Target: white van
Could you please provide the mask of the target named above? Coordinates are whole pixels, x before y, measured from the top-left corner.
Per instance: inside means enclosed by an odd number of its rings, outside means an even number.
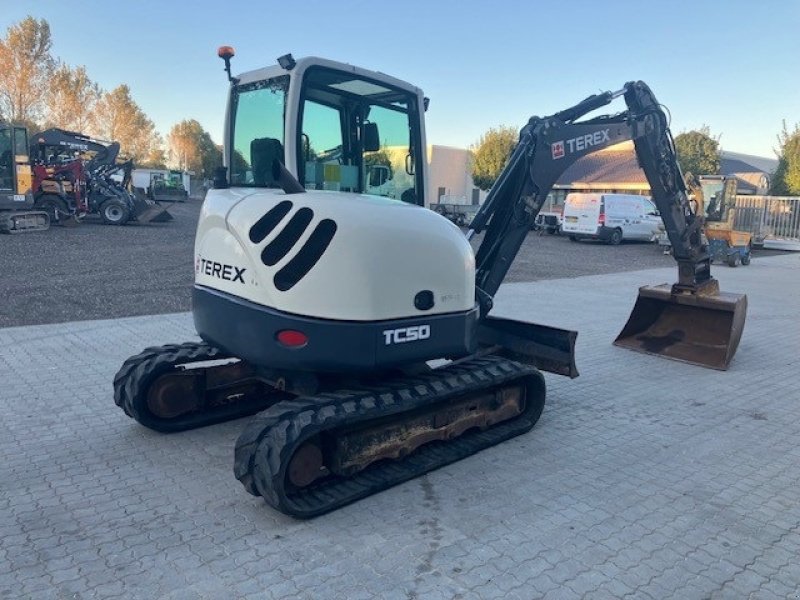
[[[562,230],[573,242],[582,239],[599,239],[611,245],[619,244],[623,239],[651,241],[657,237],[661,220],[657,208],[650,198],[645,196],[626,194],[571,193],[566,196],[563,214]]]

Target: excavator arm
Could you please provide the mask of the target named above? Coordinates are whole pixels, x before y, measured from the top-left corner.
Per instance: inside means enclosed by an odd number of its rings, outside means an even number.
[[[730,294],[722,295],[710,273],[711,259],[701,235],[702,215],[696,215],[689,201],[665,113],[646,83],[628,82],[621,90],[591,96],[574,106],[544,118],[532,117],[520,133],[520,140],[484,203],[471,223],[468,238],[486,231],[476,254],[476,292],[484,316],[491,309],[492,297],[497,291],[554,184],[563,173],[580,158],[617,143],[633,139],[638,161],[651,187],[652,197],[660,212],[678,264],[678,281],[670,289],[641,290],[649,299],[637,313],[636,307],[617,343],[633,349],[717,368],[725,368],[736,349],[743,326],[746,297]],[[721,335],[709,333],[699,340],[690,340],[692,330],[697,331],[697,320],[710,320],[720,311],[725,313],[722,322],[714,324],[713,331],[728,330]],[[578,121],[581,117],[608,104],[623,95],[628,108],[625,112]],[[710,360],[705,355],[721,343],[726,351]],[[677,311],[676,306],[692,306],[695,312]],[[622,337],[634,343],[619,343]]]

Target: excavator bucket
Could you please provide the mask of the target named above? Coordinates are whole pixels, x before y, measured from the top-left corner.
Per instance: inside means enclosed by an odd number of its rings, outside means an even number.
[[[626,325],[614,342],[615,345],[633,350],[720,370],[726,370],[739,344],[745,322],[747,306],[747,295],[718,292],[707,294],[674,294],[671,285],[663,284],[656,286],[645,286],[640,288],[636,303]]]

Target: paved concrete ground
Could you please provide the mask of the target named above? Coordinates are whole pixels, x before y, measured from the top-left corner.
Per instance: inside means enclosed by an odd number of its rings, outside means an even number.
[[[637,285],[673,280],[674,268],[507,285],[498,297],[498,312],[577,329],[580,378],[573,380],[548,375],[549,401],[539,425],[526,435],[315,520],[302,522],[280,515],[246,493],[232,476],[232,449],[243,421],[165,437],[136,425],[112,404],[111,378],[123,359],[148,345],[190,339],[193,332],[188,314],[0,329],[0,586],[0,599],[23,598],[416,598],[798,598],[800,582],[800,377],[800,255],[755,260],[749,268],[714,268],[725,290],[749,294],[749,316],[739,351],[728,372],[719,372],[630,352],[610,345],[633,303]]]

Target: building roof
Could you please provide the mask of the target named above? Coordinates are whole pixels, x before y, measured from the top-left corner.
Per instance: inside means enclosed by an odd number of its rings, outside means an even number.
[[[561,176],[554,187],[559,188],[584,189],[601,188],[649,190],[649,185],[644,173],[639,166],[635,154],[633,142],[625,142],[583,157],[570,166]]]
[[[739,172],[761,172],[771,174],[775,171],[778,165],[778,160],[774,158],[770,158],[727,151],[721,151],[721,174],[733,174]]]
[[[633,141],[621,143],[583,157],[570,166],[557,181],[554,188],[585,189],[623,189],[649,190],[649,184],[636,159]],[[767,158],[728,152],[722,152],[720,174],[736,177],[738,194],[755,194],[764,185],[763,178],[771,172],[760,167],[770,168],[770,164],[778,162]]]

